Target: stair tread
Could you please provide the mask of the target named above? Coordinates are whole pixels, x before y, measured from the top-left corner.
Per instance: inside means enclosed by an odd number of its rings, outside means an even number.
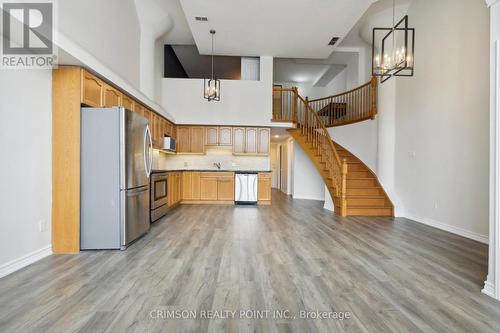
[[[384,206],[362,205],[354,205],[352,206],[348,206],[348,209],[391,209],[393,208],[392,206],[382,205]]]
[[[383,195],[375,195],[370,194],[366,195],[346,195],[346,198],[349,199],[385,199],[385,196]]]

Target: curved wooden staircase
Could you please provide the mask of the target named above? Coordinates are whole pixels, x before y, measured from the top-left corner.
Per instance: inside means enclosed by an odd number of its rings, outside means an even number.
[[[298,94],[297,88],[286,89],[278,87],[273,87],[273,121],[286,122],[291,122],[295,123],[295,128],[288,130],[291,135],[307,154],[321,175],[328,189],[334,203],[336,214],[342,216],[394,216],[394,207],[375,174],[359,159],[349,151],[332,140],[326,127],[340,126],[375,118],[376,112],[376,78],[373,78],[370,82],[350,91],[337,95],[309,101]]]

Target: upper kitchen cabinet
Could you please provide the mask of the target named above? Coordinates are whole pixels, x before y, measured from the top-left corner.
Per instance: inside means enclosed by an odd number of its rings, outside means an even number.
[[[205,131],[206,135],[206,145],[211,146],[217,146],[218,144],[218,134],[219,128],[217,127],[206,127]]]
[[[236,127],[234,128],[233,129],[233,154],[244,154],[245,152],[245,128],[243,127]]]
[[[140,104],[139,103],[135,103],[134,110],[134,112],[142,116],[144,116],[144,112],[145,108]]]
[[[221,146],[231,146],[232,144],[232,128],[230,127],[219,127],[218,132],[218,144]]]
[[[134,100],[129,97],[125,95],[123,95],[122,98],[121,106],[129,110],[134,111],[134,104],[135,104]]]
[[[258,132],[257,128],[246,128],[246,146],[245,153],[248,154],[257,154],[257,132]]]
[[[226,127],[210,126],[205,128],[205,145],[210,146],[232,146],[232,127]]]
[[[105,83],[101,80],[95,76],[85,70],[81,70],[81,98],[82,104],[92,107],[103,107],[103,95]]]
[[[236,127],[233,130],[233,136],[232,134],[233,141],[232,143],[233,147],[233,154],[238,155],[269,155],[270,137],[270,128]]]
[[[205,128],[200,126],[177,126],[177,153],[205,154]]]
[[[113,87],[107,84],[104,84],[103,96],[104,100],[103,103],[105,108],[106,107],[116,107],[121,105],[122,93]]]
[[[258,137],[257,144],[258,142],[257,152],[258,154],[267,155],[269,154],[270,142],[270,129],[268,128],[258,128]]]

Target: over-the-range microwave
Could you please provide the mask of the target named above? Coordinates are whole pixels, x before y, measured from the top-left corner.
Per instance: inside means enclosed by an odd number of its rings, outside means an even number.
[[[164,137],[163,144],[163,149],[166,150],[176,151],[176,142],[175,138],[171,137]]]

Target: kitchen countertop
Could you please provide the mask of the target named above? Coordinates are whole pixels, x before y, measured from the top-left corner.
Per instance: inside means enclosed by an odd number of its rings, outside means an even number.
[[[166,170],[160,170],[156,169],[151,171],[153,172],[151,173],[170,172],[221,172],[234,172],[244,173],[246,172],[251,173],[260,172],[265,173],[269,173],[272,171],[270,170],[246,170],[224,169],[218,170],[220,169],[186,169]]]

